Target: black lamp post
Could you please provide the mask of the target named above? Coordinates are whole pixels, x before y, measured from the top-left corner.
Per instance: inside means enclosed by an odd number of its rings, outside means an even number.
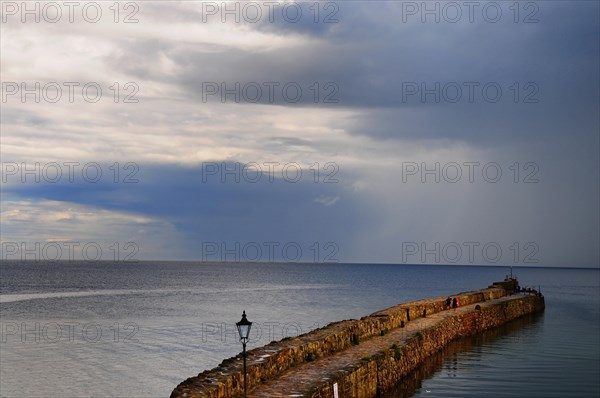
[[[246,314],[244,309],[242,316],[242,319],[238,322],[236,324],[241,341],[243,345],[243,362],[244,384],[244,397],[246,397],[247,388],[246,375],[246,344],[248,340],[251,327],[252,323],[247,320]]]

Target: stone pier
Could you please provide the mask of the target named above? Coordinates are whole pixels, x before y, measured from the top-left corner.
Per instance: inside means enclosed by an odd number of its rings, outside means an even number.
[[[545,304],[543,296],[533,293],[514,293],[515,280],[494,283],[489,288],[452,295],[460,300],[459,308],[448,308],[445,297],[421,300],[397,305],[356,320],[336,322],[306,334],[276,342],[248,351],[247,383],[249,397],[333,397],[334,385],[340,398],[371,398],[393,390],[403,378],[420,365],[424,360],[444,347],[453,340],[496,327],[527,314],[543,311]],[[173,390],[170,398],[226,398],[243,396],[242,356],[238,355],[222,362],[219,366],[184,381]]]

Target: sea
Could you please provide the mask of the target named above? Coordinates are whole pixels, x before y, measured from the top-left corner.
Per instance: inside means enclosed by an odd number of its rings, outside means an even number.
[[[244,310],[252,324],[249,349],[346,319],[358,318],[399,303],[429,297],[438,297],[485,287],[511,273],[510,267],[438,265],[349,264],[152,262],[3,261],[0,266],[0,397],[167,397],[178,383],[205,370],[215,367],[224,359],[239,354],[241,347],[235,325]],[[600,269],[515,267],[511,270],[522,285],[539,288],[546,298],[546,311],[541,315],[529,316],[492,331],[457,341],[433,356],[390,396],[401,397],[600,397]]]

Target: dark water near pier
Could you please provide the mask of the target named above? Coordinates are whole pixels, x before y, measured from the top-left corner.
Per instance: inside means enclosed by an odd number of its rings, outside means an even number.
[[[477,289],[504,278],[509,268],[411,265],[314,264],[207,264],[184,262],[98,263],[72,262],[48,263],[2,261],[0,265],[0,396],[5,397],[21,396],[44,397],[165,397],[181,381],[241,351],[234,325],[244,308],[254,325],[250,348],[344,319],[356,318],[404,301]],[[543,315],[522,320],[499,331],[458,342],[423,368],[408,392],[399,392],[397,396],[415,393],[429,397],[597,397],[600,392],[600,272],[596,270],[536,268],[514,268],[523,286],[540,286],[546,298],[547,309]]]

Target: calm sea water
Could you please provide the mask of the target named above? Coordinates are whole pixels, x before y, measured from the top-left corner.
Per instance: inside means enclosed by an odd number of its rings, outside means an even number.
[[[166,397],[179,382],[217,364],[240,351],[235,324],[244,309],[254,323],[250,348],[302,333],[338,320],[356,318],[404,301],[477,289],[504,278],[510,269],[503,267],[477,267],[409,265],[325,264],[221,264],[179,262],[101,263],[68,262],[58,263],[1,261],[0,266],[0,396],[8,397]],[[396,396],[479,397],[598,397],[600,393],[600,271],[579,269],[515,268],[522,285],[540,286],[546,297],[547,310],[543,315],[521,320],[500,330],[457,342],[420,369],[411,386],[400,388]]]

